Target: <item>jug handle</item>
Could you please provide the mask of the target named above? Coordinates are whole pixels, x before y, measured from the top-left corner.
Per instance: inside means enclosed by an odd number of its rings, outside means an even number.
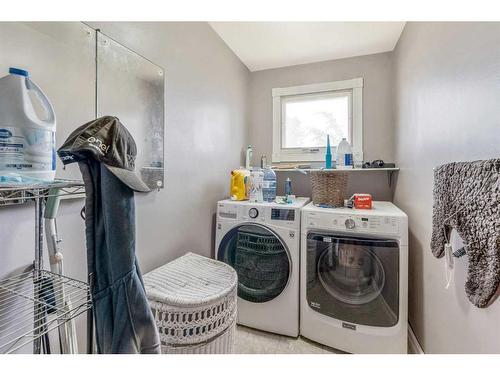
[[[54,109],[52,105],[48,100],[43,92],[38,85],[37,85],[32,81],[28,78],[26,78],[26,85],[28,90],[33,90],[36,94],[42,103],[43,106],[45,110],[48,115],[48,119],[44,120],[41,121],[44,123],[54,123],[55,121],[55,114]]]

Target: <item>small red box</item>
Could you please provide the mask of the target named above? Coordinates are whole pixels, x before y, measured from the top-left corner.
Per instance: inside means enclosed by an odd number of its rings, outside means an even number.
[[[354,207],[357,209],[372,209],[372,198],[371,194],[354,194]]]

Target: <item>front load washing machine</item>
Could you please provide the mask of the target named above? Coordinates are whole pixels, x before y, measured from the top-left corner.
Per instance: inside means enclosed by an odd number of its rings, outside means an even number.
[[[408,230],[406,214],[390,202],[373,202],[373,208],[369,210],[342,208],[319,208],[310,203],[302,209],[301,244],[301,289],[300,334],[314,341],[351,353],[407,353],[407,290],[408,268]]]
[[[297,198],[296,202],[286,205],[274,203],[254,203],[247,201],[237,201],[225,200],[218,202],[217,209],[216,240],[216,258],[234,267],[238,275],[238,323],[247,326],[275,333],[296,337],[299,333],[299,280],[300,216],[300,209],[309,202],[309,198]]]

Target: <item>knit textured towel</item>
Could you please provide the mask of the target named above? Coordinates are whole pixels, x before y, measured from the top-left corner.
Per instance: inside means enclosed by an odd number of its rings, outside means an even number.
[[[434,255],[439,258],[444,255],[444,246],[449,238],[452,229],[455,229],[465,243],[466,251],[469,261],[467,280],[465,286],[465,291],[471,303],[478,307],[486,307],[495,294],[500,283],[500,158],[481,161],[448,163],[435,169],[434,178],[433,228],[431,242],[431,248]]]

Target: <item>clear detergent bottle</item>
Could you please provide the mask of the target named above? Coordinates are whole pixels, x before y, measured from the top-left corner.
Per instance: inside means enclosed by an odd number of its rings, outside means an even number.
[[[267,166],[266,166],[264,170],[263,193],[263,200],[267,202],[272,202],[275,200],[276,196],[276,175],[269,165]]]
[[[47,97],[39,87],[30,79],[27,71],[10,67],[8,75],[0,78],[0,184],[35,182],[45,181],[49,182],[54,180],[56,168],[55,136],[56,128],[55,112]],[[36,95],[45,114],[43,119],[38,116],[35,110],[29,93],[30,91]]]
[[[337,148],[336,168],[340,169],[353,169],[353,158],[351,145],[349,143],[346,138],[342,138],[342,139]]]

